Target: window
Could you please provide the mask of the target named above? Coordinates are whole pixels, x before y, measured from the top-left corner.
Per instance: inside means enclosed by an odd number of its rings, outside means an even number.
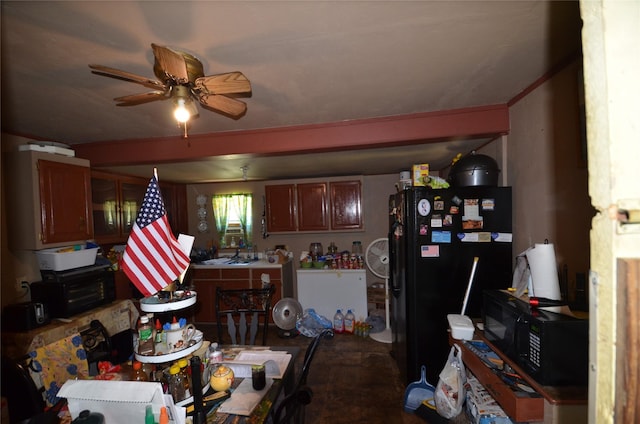
[[[234,194],[216,195],[212,196],[212,206],[217,232],[220,238],[220,248],[231,246],[233,240],[239,248],[241,244],[248,246],[252,244],[252,194],[244,193],[240,194]]]

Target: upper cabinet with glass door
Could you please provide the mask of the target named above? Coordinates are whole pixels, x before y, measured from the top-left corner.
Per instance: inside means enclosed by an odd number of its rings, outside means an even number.
[[[94,236],[97,243],[125,243],[136,219],[139,208],[143,200],[148,184],[148,179],[123,176],[97,171],[91,171],[91,179],[93,210]]]

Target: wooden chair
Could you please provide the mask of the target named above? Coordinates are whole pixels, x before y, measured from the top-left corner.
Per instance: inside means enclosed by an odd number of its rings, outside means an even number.
[[[262,345],[266,345],[267,331],[271,308],[271,300],[275,290],[275,286],[271,284],[263,289],[234,289],[226,290],[220,287],[216,287],[216,301],[215,305],[218,336],[218,342],[222,344],[224,339],[223,330],[223,322],[226,318],[227,331],[232,344],[254,344],[262,318]],[[249,342],[245,339],[249,329]]]
[[[272,424],[303,424],[305,420],[305,409],[306,405],[310,404],[313,397],[313,391],[307,384],[307,378],[314,355],[322,338],[331,339],[334,335],[333,329],[324,329],[317,335],[312,340],[305,352],[304,361],[293,391],[282,400],[276,408],[272,409],[272,413],[271,418]]]

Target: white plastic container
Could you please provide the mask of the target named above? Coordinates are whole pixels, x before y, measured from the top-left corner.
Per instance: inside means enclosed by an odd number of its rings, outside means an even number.
[[[92,265],[94,264],[96,259],[98,247],[71,251],[63,251],[68,248],[59,248],[44,249],[35,252],[38,260],[40,270],[62,271]]]

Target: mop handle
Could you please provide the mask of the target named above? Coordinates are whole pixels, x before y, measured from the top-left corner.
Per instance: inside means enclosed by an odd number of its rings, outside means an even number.
[[[461,315],[465,315],[465,313],[472,284],[476,269],[478,261],[479,261],[479,257],[474,257],[474,260],[471,273],[466,291],[462,307]]]

